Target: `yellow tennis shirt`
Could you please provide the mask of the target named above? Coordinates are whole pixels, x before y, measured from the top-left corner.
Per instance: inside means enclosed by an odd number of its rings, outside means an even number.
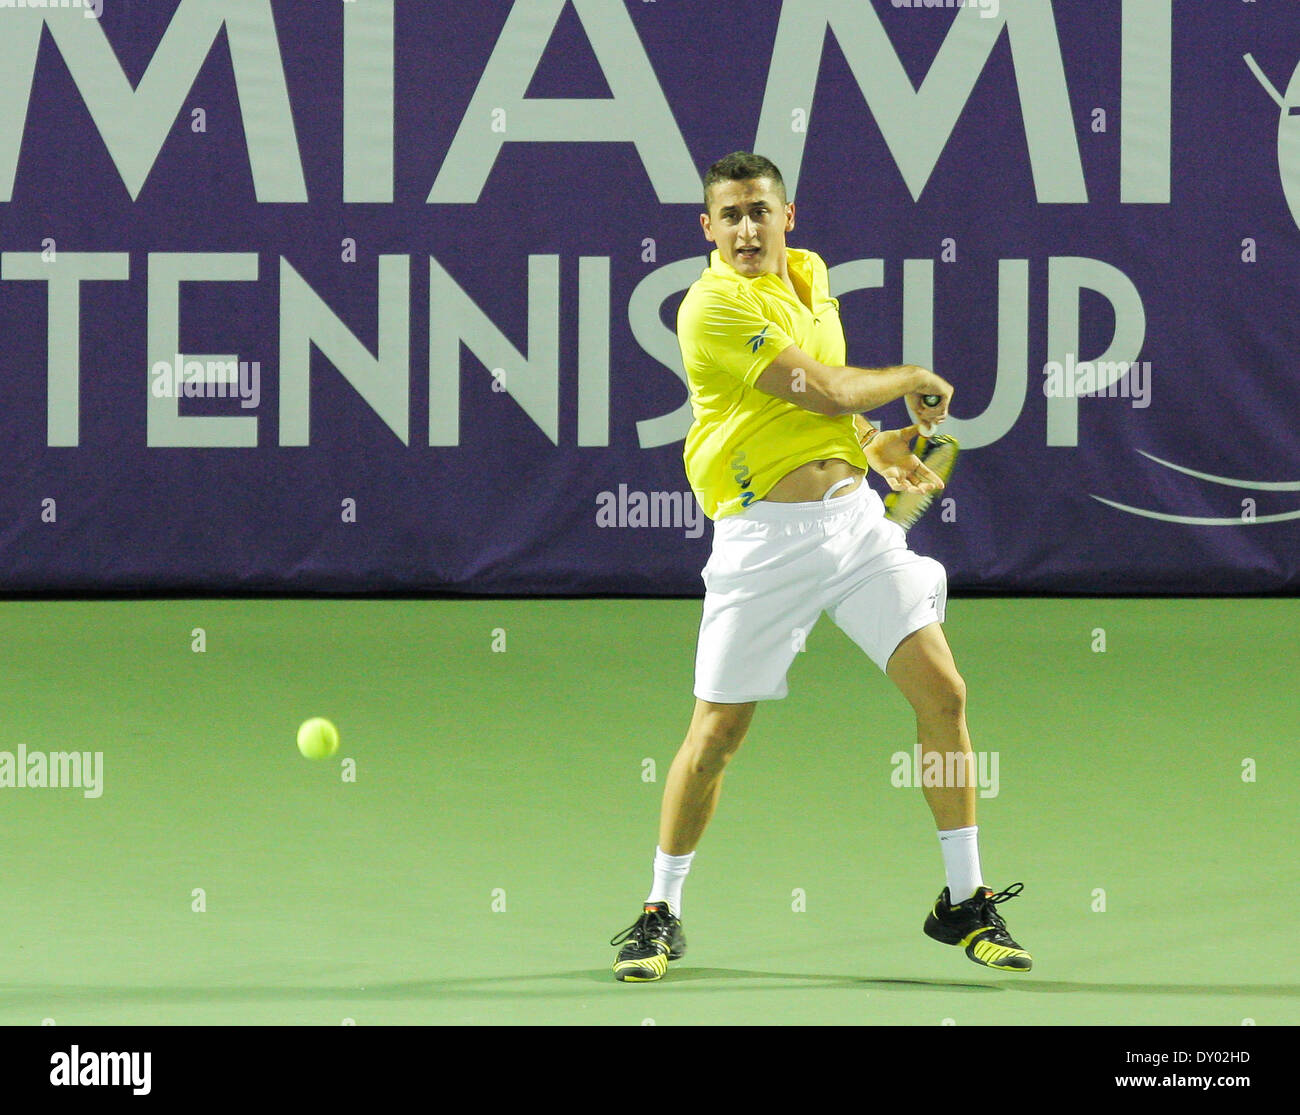
[[[740,512],[754,500],[763,498],[784,475],[811,460],[839,458],[865,470],[868,466],[855,434],[852,416],[828,418],[755,389],[754,383],[777,355],[792,344],[817,361],[830,366],[843,366],[846,352],[838,301],[830,296],[827,266],[820,256],[808,250],[787,248],[787,267],[793,283],[807,298],[808,304],[794,295],[777,274],[744,277],[712,251],[709,267],[689,289],[678,311],[677,333],[687,374],[694,421],[685,440],[684,458],[688,479],[703,510],[714,521]]]

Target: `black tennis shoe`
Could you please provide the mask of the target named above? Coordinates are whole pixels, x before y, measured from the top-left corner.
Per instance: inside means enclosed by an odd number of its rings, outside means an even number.
[[[617,979],[629,982],[646,982],[658,980],[665,974],[669,961],[680,959],[686,953],[686,940],[680,919],[671,913],[667,902],[645,903],[643,912],[635,923],[610,940],[611,946],[622,945],[613,967]]]
[[[1002,971],[1029,971],[1032,966],[1032,958],[1010,935],[996,905],[1019,895],[1023,889],[1023,883],[1016,883],[997,894],[987,887],[981,886],[972,897],[957,905],[951,905],[948,887],[942,891],[924,925],[924,933],[945,944],[963,946],[971,961]]]

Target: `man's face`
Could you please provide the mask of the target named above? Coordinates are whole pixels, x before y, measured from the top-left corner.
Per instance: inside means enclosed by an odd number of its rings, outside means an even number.
[[[709,212],[701,215],[701,223],[706,239],[716,244],[722,260],[747,277],[755,277],[764,273],[780,273],[784,264],[786,247],[785,233],[794,229],[794,203],[783,204],[780,195],[768,177],[738,181],[723,181],[712,186],[709,193]]]

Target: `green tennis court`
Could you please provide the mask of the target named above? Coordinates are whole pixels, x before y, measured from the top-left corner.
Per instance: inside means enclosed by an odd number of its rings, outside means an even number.
[[[898,694],[825,618],[792,669],[789,699],[761,706],[685,888],[683,916],[691,951],[656,985],[614,981],[608,938],[635,918],[649,885],[662,781],[688,721],[697,600],[270,600],[12,601],[0,605],[4,867],[2,898],[8,956],[0,993],[0,1024],[643,1024],[1226,1024],[1300,1023],[1300,962],[1283,908],[1296,882],[1293,828],[1300,794],[1294,678],[1300,602],[1288,599],[971,599],[952,601],[946,627],[971,691],[970,726],[987,775],[979,816],[985,880],[997,889],[1021,879],[1025,894],[1001,909],[1036,966],[1018,978],[981,968],[920,933],[944,874],[930,817],[898,754],[911,755],[914,718]],[[16,784],[45,763],[32,753],[101,752],[101,783],[57,787]],[[344,742],[335,759],[309,763],[294,748],[296,724],[311,714],[334,718]]]

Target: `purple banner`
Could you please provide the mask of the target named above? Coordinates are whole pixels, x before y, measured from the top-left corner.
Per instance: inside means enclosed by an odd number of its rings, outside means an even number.
[[[1300,583],[1300,299],[1300,11],[1284,0],[967,0],[750,0],[745,4],[635,0],[447,2],[227,0],[36,2],[0,2],[0,437],[0,578],[9,591],[447,591],[477,593],[698,593],[712,531],[687,486],[680,453],[691,415],[673,325],[680,298],[707,263],[699,222],[701,170],[731,150],[758,150],[781,166],[798,215],[789,243],[818,251],[830,265],[853,365],[928,364],[956,385],[949,431],[964,445],[954,482],[913,531],[912,546],[944,562],[954,589],[1088,593],[1294,591]],[[893,427],[906,421],[901,402],[870,417]]]

